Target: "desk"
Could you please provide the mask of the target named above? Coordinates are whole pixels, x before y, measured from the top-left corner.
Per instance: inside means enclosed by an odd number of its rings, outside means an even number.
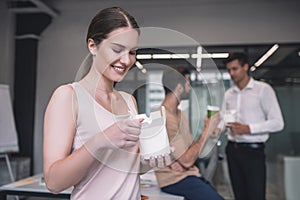
[[[141,193],[144,195],[149,197],[149,200],[183,200],[184,198],[185,197],[172,195],[162,192],[160,189],[157,185],[156,177],[154,173],[154,171],[149,171],[149,172],[140,176],[141,180]]]
[[[4,185],[0,187],[0,199],[2,200],[6,199],[7,194],[8,195],[13,195],[20,196],[18,195],[25,196],[36,196],[41,197],[56,198],[60,198],[69,199],[71,194],[72,188],[69,189],[62,192],[58,194],[53,194],[48,191],[45,185],[39,183],[41,179],[42,175],[43,174],[39,174],[34,176],[23,179],[9,184]]]
[[[40,179],[41,181],[42,174],[39,174],[34,176],[1,186],[0,187],[0,200],[5,200],[7,197],[7,195],[35,196],[40,197],[54,198],[69,199],[71,194],[72,188],[66,190],[58,194],[53,194],[49,192],[45,186],[46,185],[40,184]],[[183,200],[183,197],[171,195],[161,192],[157,185],[155,183],[151,182],[151,183],[147,180],[141,180],[141,193],[149,197],[149,200]]]

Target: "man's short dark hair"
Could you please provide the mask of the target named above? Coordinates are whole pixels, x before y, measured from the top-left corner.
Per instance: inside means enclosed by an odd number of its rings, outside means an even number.
[[[190,74],[189,70],[187,68],[183,67],[179,66],[181,67],[172,67],[167,69],[163,72],[162,81],[163,86],[165,91],[165,94],[167,94],[174,91],[176,87],[178,84],[182,84],[182,86],[185,86],[186,81],[185,76]]]
[[[223,61],[224,65],[228,64],[228,63],[237,59],[238,61],[241,65],[242,66],[246,64],[250,64],[248,62],[248,57],[245,53],[241,52],[233,52],[229,54],[228,58],[227,58]]]

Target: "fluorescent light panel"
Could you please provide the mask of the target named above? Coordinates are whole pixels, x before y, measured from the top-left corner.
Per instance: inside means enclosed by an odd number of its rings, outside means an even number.
[[[140,54],[135,57],[138,59],[151,59],[152,57],[152,55],[150,54]]]
[[[204,54],[192,54],[191,57],[196,59],[197,58],[201,58],[205,59],[212,58],[227,58],[229,55],[229,53],[206,53]]]
[[[136,61],[135,64],[136,65],[138,69],[143,69],[143,65],[138,61]]]
[[[211,58],[227,58],[229,55],[229,53],[212,53],[211,56]]]
[[[255,62],[254,66],[258,67],[270,57],[279,47],[279,46],[278,44],[274,44],[257,62]]]
[[[135,64],[136,65],[138,69],[140,69],[141,72],[145,74],[147,73],[147,71],[142,64],[138,61],[136,61]]]
[[[197,54],[191,54],[191,58],[196,59],[200,56]]]
[[[197,59],[218,58],[227,58],[229,54],[230,53],[207,53],[203,54],[199,53],[197,54],[140,54],[135,57],[138,59],[188,59],[190,58]]]
[[[147,73],[147,71],[144,67],[142,70],[141,68],[141,72],[145,74]]]
[[[250,71],[252,71],[252,72],[256,70],[256,67],[255,66],[251,66]]]
[[[190,54],[171,54],[171,58],[174,59],[186,59],[190,58]]]
[[[171,59],[171,54],[153,54],[152,57],[154,59]]]

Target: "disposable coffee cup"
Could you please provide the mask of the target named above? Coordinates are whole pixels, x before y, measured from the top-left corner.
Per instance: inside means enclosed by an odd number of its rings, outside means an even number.
[[[216,114],[217,113],[218,113],[220,109],[218,108],[220,107],[208,105],[207,108],[207,117],[209,118]]]
[[[228,123],[235,122],[236,122],[236,111],[234,110],[228,110],[225,112],[224,119],[226,126],[228,126]]]

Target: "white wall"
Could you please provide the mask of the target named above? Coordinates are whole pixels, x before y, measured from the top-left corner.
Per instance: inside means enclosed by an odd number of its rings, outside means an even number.
[[[193,0],[181,1],[167,0],[163,1],[155,0],[149,1],[133,0],[129,1],[113,0],[108,1],[90,0],[52,0],[47,2],[51,3],[60,13],[58,17],[54,19],[50,26],[45,30],[40,39],[38,59],[37,91],[36,102],[34,161],[35,165],[33,170],[37,173],[42,171],[42,136],[43,118],[45,107],[48,102],[52,92],[57,86],[63,83],[71,82],[75,79],[76,72],[87,53],[85,42],[85,37],[88,24],[91,19],[97,11],[103,8],[116,5],[124,8],[134,15],[141,27],[160,27],[172,29],[187,35],[199,43],[204,45],[243,44],[252,44],[281,42],[285,43],[300,42],[300,30],[299,26],[300,12],[299,13],[300,2],[295,0],[279,0],[275,1],[267,0],[254,0],[250,1],[238,0]],[[10,15],[5,7],[4,2],[0,1],[0,44],[3,45],[0,50],[0,82],[2,80],[11,82],[12,67],[11,60],[12,48],[11,27],[12,25]],[[150,42],[152,46],[160,46],[173,45],[172,41],[158,38]],[[184,40],[179,40],[176,44],[186,45]],[[5,27],[3,30],[3,23]]]

